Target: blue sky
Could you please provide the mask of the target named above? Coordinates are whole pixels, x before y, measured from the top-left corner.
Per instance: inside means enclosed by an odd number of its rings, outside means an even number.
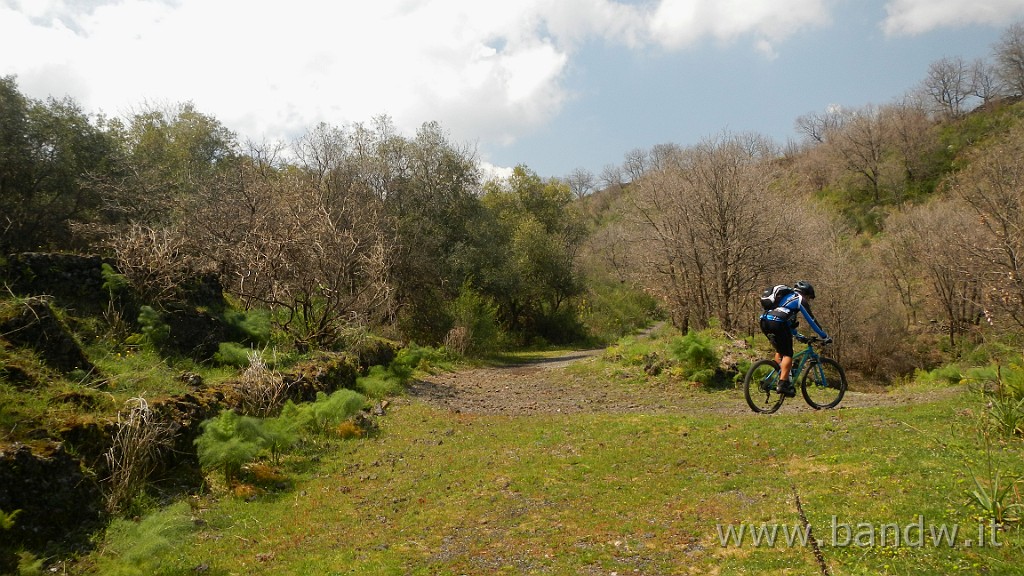
[[[1024,18],[1024,0],[377,0],[373,2],[338,2],[317,0],[0,0],[0,75],[16,74],[21,91],[35,98],[71,96],[88,112],[119,116],[147,104],[190,102],[246,139],[291,141],[321,121],[340,126],[386,114],[409,136],[425,121],[438,121],[455,142],[475,146],[482,161],[500,171],[522,163],[543,176],[565,176],[578,167],[598,173],[606,166],[620,164],[628,151],[668,142],[687,145],[726,131],[763,133],[781,143],[796,136],[793,125],[798,116],[837,104],[850,107],[893,102],[925,78],[929,64],[944,57],[986,58],[1007,26]]]

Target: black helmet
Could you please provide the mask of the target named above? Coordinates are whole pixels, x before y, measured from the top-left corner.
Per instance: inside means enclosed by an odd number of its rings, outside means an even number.
[[[805,281],[801,280],[795,284],[794,289],[795,291],[808,298],[813,299],[815,298],[815,292],[813,286],[809,283]]]

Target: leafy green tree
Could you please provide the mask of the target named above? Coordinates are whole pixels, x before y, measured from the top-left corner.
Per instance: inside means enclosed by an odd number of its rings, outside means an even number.
[[[192,201],[200,189],[207,185],[223,170],[231,166],[230,160],[238,156],[236,136],[213,117],[197,111],[191,102],[164,107],[148,106],[134,111],[125,121],[113,120],[108,123],[108,131],[118,142],[115,171],[102,182],[105,195],[118,220],[153,226],[165,226],[189,220]]]
[[[545,181],[524,166],[517,166],[508,179],[489,182],[486,186],[483,201],[495,219],[494,241],[500,252],[492,263],[494,267],[481,274],[480,281],[485,291],[498,303],[501,316],[511,331],[528,336],[535,334],[551,340],[565,340],[578,336],[577,317],[564,307],[573,297],[582,293],[583,286],[577,264],[577,255],[587,235],[585,221],[572,202],[572,193],[567,185],[555,179]]]
[[[98,189],[93,185],[93,176],[106,172],[108,158],[112,149],[112,141],[72,99],[49,99],[45,102],[28,99],[19,92],[14,77],[0,77],[0,247],[7,251],[80,248],[84,240],[75,232],[76,225],[93,223],[99,216],[102,204]]]
[[[392,273],[402,329],[413,338],[425,342],[438,342],[452,326],[452,318],[445,314],[446,304],[455,298],[463,282],[475,273],[475,263],[479,261],[479,252],[488,240],[475,234],[474,227],[485,217],[479,198],[481,174],[473,153],[453,144],[437,123],[427,123],[420,127],[413,140],[399,142],[394,138],[381,142],[380,155],[395,167],[390,171],[398,177],[392,179],[384,205],[395,232],[395,250]]]

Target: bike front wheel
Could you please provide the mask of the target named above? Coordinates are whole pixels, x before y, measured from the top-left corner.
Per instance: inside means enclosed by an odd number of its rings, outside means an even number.
[[[778,392],[779,366],[775,361],[764,359],[755,362],[746,373],[744,380],[744,390],[746,402],[753,411],[760,413],[773,413],[781,407],[785,397]]]
[[[807,404],[816,409],[828,409],[833,408],[840,403],[847,389],[847,382],[844,370],[836,361],[828,358],[820,358],[819,361],[806,368],[801,379],[801,388],[802,394]]]

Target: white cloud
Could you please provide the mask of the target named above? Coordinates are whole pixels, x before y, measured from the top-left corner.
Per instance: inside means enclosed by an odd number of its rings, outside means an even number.
[[[213,115],[231,129],[254,139],[289,139],[322,121],[337,125],[389,114],[401,130],[411,132],[422,122],[437,120],[458,140],[509,143],[547,123],[574,97],[564,81],[573,56],[585,43],[596,40],[632,47],[656,45],[673,51],[707,38],[724,41],[748,38],[751,48],[773,59],[778,43],[803,28],[826,23],[825,0],[659,0],[657,4],[619,0],[522,0],[508,3],[491,0],[378,0],[374,2],[210,0],[4,0],[0,2],[0,74],[17,74],[20,89],[32,97],[72,95],[87,111],[119,115],[147,102],[194,102],[200,111]]]
[[[885,33],[892,36],[912,35],[921,34],[939,28],[972,25],[987,25],[1000,26],[1007,25],[1018,19],[1024,18],[1024,0],[972,0],[968,2],[961,0],[891,0],[886,6],[887,17],[881,25]]]
[[[821,26],[829,21],[825,0],[662,0],[650,19],[650,30],[653,40],[668,48],[681,48],[706,37],[724,41],[732,41],[742,36],[753,35],[758,51],[770,53],[775,51],[768,44],[780,41],[808,26]]]

